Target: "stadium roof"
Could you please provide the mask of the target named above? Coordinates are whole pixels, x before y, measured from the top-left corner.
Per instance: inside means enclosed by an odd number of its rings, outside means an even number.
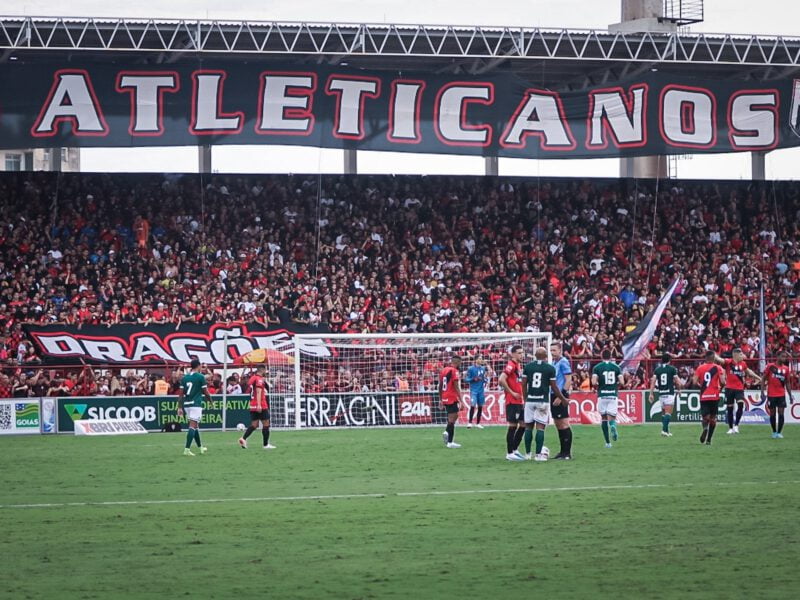
[[[580,89],[650,70],[685,72],[688,66],[694,76],[763,80],[782,78],[800,72],[800,37],[689,33],[683,32],[662,33],[504,27],[335,23],[300,23],[256,21],[121,19],[0,16],[0,60],[48,60],[56,51],[60,56],[78,54],[100,61],[125,59],[144,64],[160,64],[203,57],[239,61],[268,56],[297,64],[345,64],[352,69],[386,69],[478,75],[495,71],[513,72],[553,89]]]

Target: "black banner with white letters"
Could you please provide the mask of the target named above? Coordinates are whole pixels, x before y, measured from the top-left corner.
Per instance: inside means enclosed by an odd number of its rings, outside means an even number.
[[[510,74],[457,78],[441,75],[384,71],[367,72],[316,66],[311,70],[299,70],[287,64],[258,61],[243,63],[211,62],[154,66],[107,64],[45,64],[20,60],[0,64],[0,148],[238,144],[282,144],[373,150],[547,158],[603,157],[704,152],[759,151],[800,145],[800,79],[785,78],[761,83],[690,78],[651,72],[640,77],[578,92],[555,92]]]
[[[157,364],[172,363],[188,363],[195,357],[205,364],[223,364],[227,339],[228,364],[238,357],[258,348],[265,348],[292,355],[295,343],[294,334],[322,334],[330,332],[327,326],[314,327],[301,324],[289,324],[267,327],[258,323],[186,323],[177,328],[173,324],[155,325],[121,324],[111,326],[85,325],[80,327],[71,325],[44,325],[24,324],[23,329],[35,345],[39,356],[48,364],[76,364],[82,360],[88,363],[122,365],[149,363]],[[303,340],[299,350],[306,355],[326,357],[331,353],[322,340]]]

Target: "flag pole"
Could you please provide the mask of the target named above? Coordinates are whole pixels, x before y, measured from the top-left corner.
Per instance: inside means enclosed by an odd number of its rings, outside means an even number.
[[[764,295],[763,280],[760,285],[760,299],[759,320],[760,324],[759,345],[759,365],[760,371],[762,375],[766,367],[766,341],[765,318]]]
[[[222,392],[222,431],[226,432],[227,400],[228,356],[228,332],[226,331],[223,337],[224,342],[223,347],[224,351],[223,358]]]

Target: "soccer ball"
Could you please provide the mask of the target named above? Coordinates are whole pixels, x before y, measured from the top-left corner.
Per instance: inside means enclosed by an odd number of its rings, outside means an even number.
[[[243,423],[239,423],[236,427],[238,431],[242,432],[245,431],[246,428],[244,424]]]
[[[550,453],[550,451],[548,447],[547,446],[543,446],[541,450],[541,454],[547,457],[549,457]]]

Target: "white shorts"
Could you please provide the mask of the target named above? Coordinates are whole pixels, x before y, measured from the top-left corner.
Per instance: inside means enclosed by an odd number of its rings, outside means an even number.
[[[675,400],[675,395],[671,394],[659,394],[659,399],[662,406],[674,406]]]
[[[195,421],[199,424],[201,422],[203,409],[201,407],[197,407],[191,406],[193,407],[186,407],[186,410],[185,410],[187,421]]]
[[[549,402],[525,402],[524,409],[524,421],[526,424],[535,423],[546,425],[548,424],[550,415],[550,409]]]
[[[606,397],[599,397],[597,403],[598,408],[598,412],[602,415],[616,416],[618,409],[618,401],[617,397],[612,397],[608,396]]]

